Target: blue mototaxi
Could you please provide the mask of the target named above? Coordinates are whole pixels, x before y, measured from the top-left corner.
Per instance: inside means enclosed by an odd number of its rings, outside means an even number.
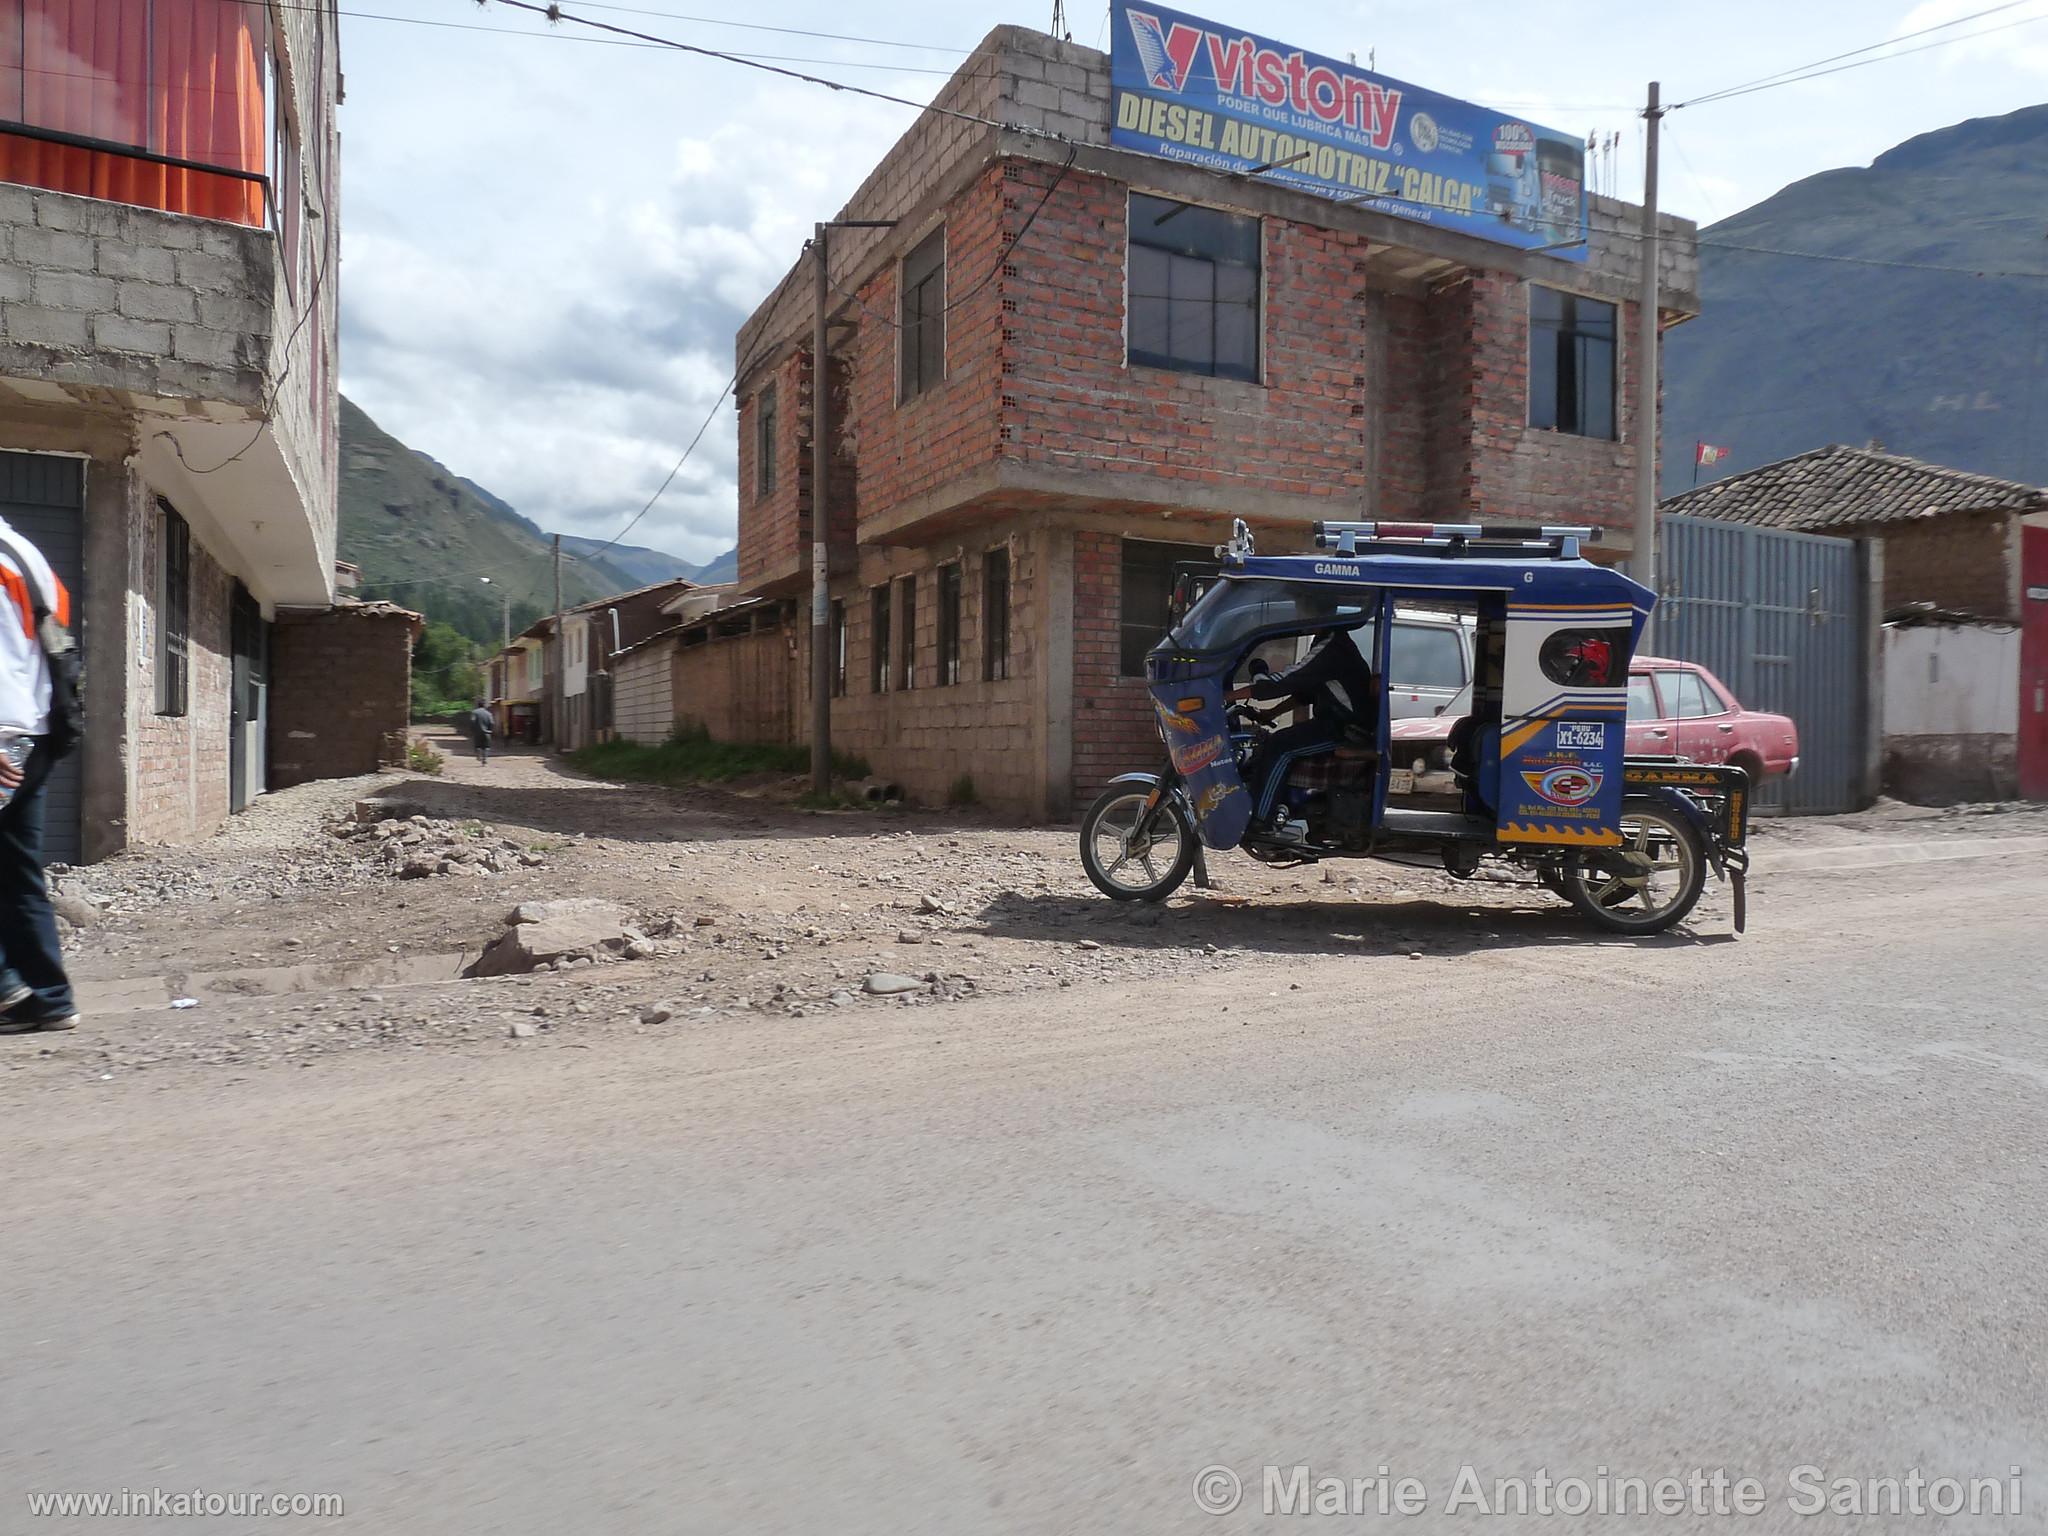
[[[1711,871],[1732,883],[1736,929],[1743,927],[1749,780],[1743,769],[1625,754],[1628,666],[1656,596],[1624,575],[1581,558],[1591,529],[1440,524],[1319,523],[1312,555],[1259,556],[1240,521],[1217,574],[1148,656],[1148,685],[1166,751],[1165,767],[1113,779],[1083,817],[1081,857],[1092,882],[1112,899],[1161,901],[1192,874],[1207,882],[1203,850],[1236,849],[1275,867],[1357,856],[1431,866],[1468,878],[1490,863],[1518,868],[1608,931],[1653,934],[1686,918]],[[1454,797],[1418,796],[1391,758],[1386,690],[1397,608],[1454,614],[1469,628],[1473,660],[1472,711],[1451,730]],[[1346,631],[1365,654],[1377,696],[1312,743],[1275,755],[1257,751],[1272,721],[1240,696],[1276,652],[1282,655]],[[1262,783],[1245,782],[1250,765],[1263,764]]]

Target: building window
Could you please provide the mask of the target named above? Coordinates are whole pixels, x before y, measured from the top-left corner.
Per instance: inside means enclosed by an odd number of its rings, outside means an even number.
[[[1615,389],[1618,324],[1616,305],[1532,285],[1529,419],[1531,427],[1608,440],[1615,437]]]
[[[889,584],[884,584],[871,589],[871,691],[878,694],[888,692],[890,685],[890,629],[891,609]]]
[[[937,648],[937,680],[940,687],[960,682],[961,593],[961,566],[956,563],[940,567],[938,571]]]
[[[157,713],[183,717],[189,710],[190,539],[188,523],[166,502],[159,500],[158,631]]]
[[[778,417],[776,390],[772,384],[757,395],[755,439],[756,491],[758,497],[764,498],[773,494],[776,488]]]
[[[833,697],[845,697],[847,690],[847,632],[845,602],[836,598],[831,602],[829,614],[830,640],[833,670],[832,693]]]
[[[899,613],[897,619],[900,638],[900,688],[907,690],[915,688],[916,596],[916,579],[914,575],[902,577],[899,586]]]
[[[1129,198],[1130,239],[1128,279],[1130,302],[1128,355],[1130,363],[1251,381],[1259,378],[1260,220],[1136,193]]]
[[[918,245],[904,260],[901,275],[901,371],[899,401],[909,401],[943,380],[945,369],[945,231],[943,226]]]
[[[303,195],[290,170],[267,162],[271,110],[266,101],[266,79],[275,75],[269,8],[234,0],[192,0],[149,6],[128,0],[0,0],[0,120],[67,137],[60,143],[0,131],[0,180],[258,227],[265,225],[264,177],[268,175],[280,204]],[[133,158],[137,148],[192,164],[172,171]]]
[[[1122,543],[1120,617],[1120,676],[1144,676],[1146,654],[1159,642],[1168,627],[1177,566],[1183,562],[1198,562],[1213,570],[1215,558],[1213,547],[1170,544],[1126,539]]]
[[[983,563],[983,678],[990,681],[1003,680],[1009,676],[1010,574],[1009,550],[1006,546],[986,551]]]

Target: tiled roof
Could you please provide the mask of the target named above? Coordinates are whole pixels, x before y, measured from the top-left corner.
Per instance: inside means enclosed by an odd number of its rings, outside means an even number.
[[[2032,512],[2048,510],[2048,490],[1949,468],[1877,450],[1833,445],[1697,487],[1661,502],[1662,513],[1805,531],[1897,522],[1957,513],[1988,511]]]

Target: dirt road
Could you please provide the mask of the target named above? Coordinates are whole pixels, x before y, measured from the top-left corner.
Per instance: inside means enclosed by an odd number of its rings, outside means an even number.
[[[0,1291],[11,1325],[0,1456],[1,1529],[93,1530],[104,1521],[22,1518],[30,1493],[168,1488],[339,1493],[348,1513],[269,1527],[394,1532],[1056,1532],[1258,1528],[1292,1476],[1419,1480],[1435,1527],[1460,1478],[1656,1477],[1718,1467],[1765,1484],[1760,1530],[1795,1529],[1800,1466],[1832,1476],[2022,1478],[2025,1513],[1983,1527],[2039,1531],[2048,1466],[2048,1270],[2036,1261],[2048,1159],[2048,971],[2038,958],[2048,861],[2024,818],[1796,829],[1765,843],[1750,935],[1607,943],[1529,892],[1295,881],[1246,909],[1193,901],[1147,924],[1082,900],[1051,832],[805,820],[718,796],[663,803],[562,779],[536,760],[516,769],[555,801],[517,823],[566,844],[537,872],[290,890],[208,935],[174,904],[117,919],[86,950],[105,981],[182,930],[224,953],[383,947],[398,890],[447,928],[527,885],[581,888],[601,870],[743,935],[649,963],[489,984],[426,981],[209,1000],[166,1027],[160,1007],[97,1018],[79,1045],[12,1042],[0,1088],[13,1162]],[[816,1006],[783,999],[933,937],[979,975],[978,994],[945,1003]],[[496,780],[381,786],[471,816],[513,777]],[[649,1030],[625,1004],[693,985],[713,1000]],[[106,1062],[169,1027],[200,1043],[129,1067]],[[2012,844],[1997,857],[1926,858],[1989,837]],[[549,1028],[513,1041],[502,1020],[537,1007]],[[231,1528],[130,1518],[137,1531]]]

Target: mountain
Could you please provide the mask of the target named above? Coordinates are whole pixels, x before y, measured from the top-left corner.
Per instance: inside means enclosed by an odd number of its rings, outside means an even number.
[[[566,534],[561,538],[564,551],[580,560],[601,576],[618,578],[621,590],[650,585],[679,577],[694,579],[698,567],[667,553],[633,545],[617,544],[606,547],[604,541]]]
[[[494,643],[501,634],[503,596],[511,595],[511,629],[516,634],[554,607],[554,570],[550,534],[490,492],[385,432],[358,406],[342,398],[339,555],[364,571],[360,597],[391,597],[481,642]],[[571,606],[677,577],[707,581],[691,563],[653,549],[564,535],[562,601]],[[735,555],[730,551],[711,565],[732,565]]]
[[[730,583],[737,580],[737,551],[736,546],[712,560],[684,574],[703,585]]]
[[[2048,271],[2048,105],[1977,119],[1908,139],[1864,168],[1837,169],[1808,178],[1701,232],[1702,316],[1666,334],[1663,492],[1670,495],[1692,484],[1694,442],[1728,446],[1732,455],[1709,473],[1716,477],[1836,442],[1862,446],[1875,439],[1892,452],[2034,484],[2048,481],[2048,385],[2041,380],[2048,337],[2048,279],[1996,275]],[[1788,250],[1838,259],[1769,254]]]

